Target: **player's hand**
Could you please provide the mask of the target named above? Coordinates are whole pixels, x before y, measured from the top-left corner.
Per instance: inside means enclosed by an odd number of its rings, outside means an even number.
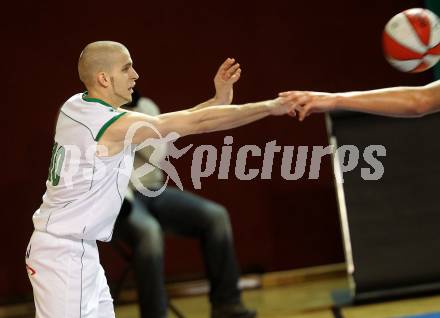
[[[279,97],[274,99],[266,102],[269,107],[270,111],[270,114],[274,116],[279,116],[288,114],[289,115],[295,117],[296,114],[294,110],[294,101],[293,103],[290,99],[283,97]]]
[[[215,100],[216,100],[216,104],[227,105],[231,103],[233,98],[233,85],[239,80],[241,73],[241,69],[239,64],[232,58],[227,58],[219,68],[214,78],[214,83],[216,91]]]
[[[325,112],[333,110],[336,106],[336,100],[337,96],[331,93],[327,93],[304,91],[287,91],[279,94],[279,96],[285,98],[293,103],[291,112],[298,112],[298,118],[301,122],[308,116],[313,113]]]

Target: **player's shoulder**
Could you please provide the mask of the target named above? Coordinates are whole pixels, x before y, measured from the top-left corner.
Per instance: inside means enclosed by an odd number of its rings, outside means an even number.
[[[67,99],[64,103],[62,107],[67,107],[76,104],[82,103],[83,102],[82,95],[85,93],[77,93]]]
[[[61,111],[63,112],[67,112],[69,113],[77,109],[81,108],[81,107],[84,103],[82,97],[83,93],[77,93],[66,100],[61,107]]]

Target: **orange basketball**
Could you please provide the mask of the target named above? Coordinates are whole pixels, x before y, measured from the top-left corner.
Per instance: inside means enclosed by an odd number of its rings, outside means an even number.
[[[421,72],[428,69],[436,64],[440,58],[440,20],[432,11],[421,8],[412,8],[399,13],[390,19],[386,25],[383,34],[383,46],[385,57],[392,66],[401,71],[406,72]]]

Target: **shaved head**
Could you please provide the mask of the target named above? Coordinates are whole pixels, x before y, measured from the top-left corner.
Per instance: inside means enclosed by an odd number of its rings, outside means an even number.
[[[80,55],[78,63],[78,71],[80,79],[87,88],[94,85],[96,76],[99,72],[109,72],[114,62],[117,55],[124,52],[128,54],[128,49],[120,43],[111,41],[97,41],[89,44],[84,48]]]

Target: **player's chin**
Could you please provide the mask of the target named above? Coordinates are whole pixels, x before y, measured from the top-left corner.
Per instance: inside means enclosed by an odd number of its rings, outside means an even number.
[[[130,100],[131,101],[132,101],[133,93],[134,95],[134,91],[131,87],[131,89],[129,89],[129,93],[128,96]]]
[[[128,93],[130,94],[126,94],[124,97],[124,99],[128,102],[132,102],[132,93]]]

